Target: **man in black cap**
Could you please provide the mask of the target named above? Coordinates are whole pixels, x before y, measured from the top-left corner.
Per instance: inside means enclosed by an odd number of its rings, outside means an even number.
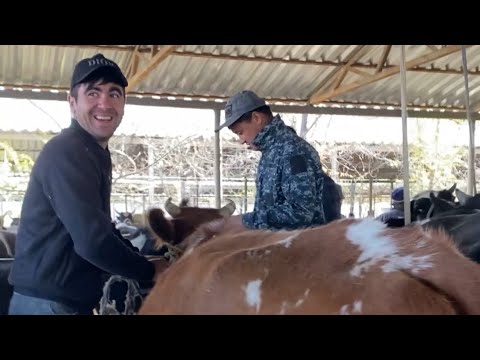
[[[46,143],[34,165],[23,203],[16,243],[16,253],[9,279],[14,288],[8,314],[90,314],[101,299],[105,275],[114,274],[139,281],[149,282],[168,265],[163,261],[151,262],[137,252],[135,248],[121,237],[112,224],[110,208],[112,166],[108,142],[123,119],[125,103],[125,89],[129,83],[116,63],[100,54],[80,61],[74,68],[68,100],[72,118],[70,126]]]

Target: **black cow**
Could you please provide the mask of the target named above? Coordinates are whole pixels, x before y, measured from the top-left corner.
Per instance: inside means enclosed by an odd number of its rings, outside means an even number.
[[[8,283],[8,278],[13,261],[13,258],[0,258],[0,315],[7,315],[8,311],[9,303],[13,293],[13,287]]]
[[[128,224],[130,225],[134,223],[133,215],[135,211],[135,210],[131,212],[120,212],[116,210],[115,210],[117,214],[116,221],[116,223],[121,223]]]
[[[458,189],[456,191],[456,195],[458,199],[458,202],[453,202],[442,199],[437,196],[431,193],[430,197],[432,204],[429,214],[428,218],[434,218],[454,215],[473,214],[480,211],[480,193],[473,196],[467,194]]]
[[[460,251],[473,260],[480,263],[480,193],[472,196],[465,193],[458,189],[455,192],[459,203],[454,203],[430,194],[432,205],[431,217],[422,225],[426,228],[442,228],[448,232],[453,237],[456,244]]]
[[[458,248],[464,255],[477,262],[480,263],[480,212],[476,212],[469,214],[463,214],[440,216],[430,219],[425,223],[421,225],[425,228],[442,228],[453,237],[455,243]]]
[[[10,258],[14,257],[15,253],[16,234],[12,232],[3,230],[0,230],[0,258]]]
[[[410,210],[412,223],[423,221],[431,217],[434,212],[441,212],[456,206],[454,191],[456,191],[456,182],[451,188],[438,191],[432,190],[423,191],[413,196],[410,202]],[[385,222],[388,227],[400,227],[404,226],[405,222],[403,217],[390,218]],[[445,201],[440,205],[438,203],[436,208],[432,196],[436,199],[441,199]]]

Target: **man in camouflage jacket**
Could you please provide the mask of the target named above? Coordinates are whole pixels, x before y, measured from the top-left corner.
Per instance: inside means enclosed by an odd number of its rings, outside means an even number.
[[[311,144],[296,134],[292,128],[285,125],[279,115],[274,116],[264,100],[251,91],[241,91],[229,99],[226,105],[225,112],[226,121],[219,128],[227,127],[237,135],[243,144],[248,144],[250,149],[261,151],[262,155],[258,166],[256,182],[257,187],[254,211],[230,218],[226,225],[230,227],[273,230],[284,229],[290,230],[312,226],[321,225],[326,222],[322,200],[324,176],[318,154]]]

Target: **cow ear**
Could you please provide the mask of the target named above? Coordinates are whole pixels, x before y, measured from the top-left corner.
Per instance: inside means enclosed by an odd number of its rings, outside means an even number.
[[[174,239],[174,228],[172,222],[166,219],[162,210],[158,208],[153,208],[148,213],[148,225],[152,232],[158,237],[160,241],[172,242]]]
[[[472,198],[473,196],[467,194],[459,189],[456,189],[455,192],[455,194],[461,206],[464,206],[469,198]]]
[[[228,203],[219,210],[220,215],[224,217],[228,217],[232,215],[234,212],[236,208],[235,202],[231,201],[233,200],[228,199]]]
[[[166,201],[164,206],[169,215],[173,217],[177,217],[180,214],[181,210],[178,206],[172,203],[172,199],[170,196]]]

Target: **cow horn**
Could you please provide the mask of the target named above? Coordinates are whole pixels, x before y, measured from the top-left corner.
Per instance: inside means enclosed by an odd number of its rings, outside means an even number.
[[[453,186],[447,191],[450,192],[452,195],[454,191],[455,191],[456,187],[456,185],[458,184],[454,183]]]
[[[172,198],[170,196],[165,203],[165,210],[173,217],[175,217],[179,215],[181,211],[181,209],[176,205],[171,202]]]
[[[219,212],[223,217],[227,217],[231,216],[234,212],[236,208],[235,202],[231,201],[233,200],[228,199],[228,204],[227,204],[220,209]]]
[[[457,198],[461,206],[464,206],[469,198],[472,198],[473,196],[468,194],[464,192],[459,189],[456,189],[455,192]]]

